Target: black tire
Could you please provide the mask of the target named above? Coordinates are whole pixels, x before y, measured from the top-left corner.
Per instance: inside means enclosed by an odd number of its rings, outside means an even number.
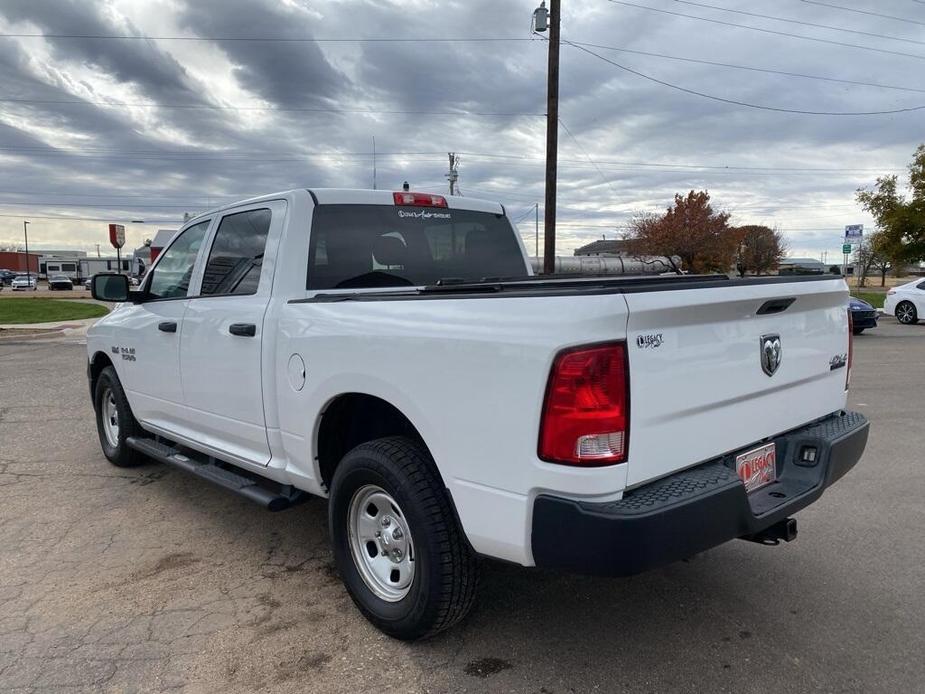
[[[125,440],[131,436],[141,436],[143,432],[135,419],[115,370],[112,366],[108,366],[99,374],[94,393],[94,405],[99,439],[104,455],[114,465],[120,467],[132,467],[145,463],[145,457],[137,451],[128,447]],[[108,399],[110,393],[115,406],[115,416],[118,426],[118,431],[115,437],[115,445],[109,441],[104,422],[104,400]]]
[[[863,333],[866,328],[853,328],[852,333],[853,331],[853,335],[859,335]]]
[[[895,316],[900,323],[908,325],[912,325],[917,324],[918,320],[917,311],[915,305],[909,301],[902,301],[897,306],[895,310]]]
[[[456,520],[449,497],[430,456],[422,445],[406,437],[388,437],[361,444],[349,452],[338,465],[331,486],[329,509],[329,523],[336,565],[351,597],[359,609],[372,624],[388,635],[401,640],[415,640],[429,637],[456,624],[468,614],[475,600],[479,572],[478,561]],[[399,600],[390,602],[376,595],[362,576],[352,553],[349,529],[351,503],[355,494],[370,485],[379,487],[392,497],[400,508],[413,540],[415,564],[413,579],[406,595]]]

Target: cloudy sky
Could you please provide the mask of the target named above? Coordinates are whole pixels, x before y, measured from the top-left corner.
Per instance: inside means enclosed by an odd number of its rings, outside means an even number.
[[[398,1],[234,0],[2,0],[0,9],[0,245],[20,243],[23,219],[30,219],[30,247],[87,249],[105,241],[105,222],[124,221],[130,247],[191,213],[239,198],[294,187],[372,187],[374,137],[379,188],[397,189],[405,179],[421,190],[444,191],[448,151],[459,152],[462,194],[502,200],[533,251],[533,204],[543,199],[544,170],[546,42],[530,35],[530,16],[537,0]],[[925,140],[925,2],[919,0],[789,0],[761,3],[738,0],[564,0],[562,34],[561,68],[559,211],[561,253],[603,235],[616,238],[633,213],[663,209],[677,192],[705,188],[736,222],[777,225],[788,235],[793,254],[838,254],[844,224],[873,222],[854,204],[854,191],[884,173],[903,173],[916,145]]]

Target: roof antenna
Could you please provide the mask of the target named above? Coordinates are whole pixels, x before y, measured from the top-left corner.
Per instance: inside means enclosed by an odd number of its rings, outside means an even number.
[[[406,192],[410,191],[410,185],[408,181],[405,181],[402,187],[404,192]]]

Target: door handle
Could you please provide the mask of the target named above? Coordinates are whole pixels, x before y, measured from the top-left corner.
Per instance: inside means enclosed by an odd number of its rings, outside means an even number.
[[[177,329],[177,323],[172,321],[163,321],[158,324],[158,330],[169,333],[176,333]]]
[[[256,335],[256,325],[248,323],[234,323],[229,326],[229,333],[233,335],[252,337]]]

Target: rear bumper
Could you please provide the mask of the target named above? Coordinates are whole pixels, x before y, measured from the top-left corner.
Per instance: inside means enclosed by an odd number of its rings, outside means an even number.
[[[864,416],[855,412],[842,412],[770,439],[777,443],[777,481],[748,495],[734,470],[735,452],[627,492],[621,500],[608,503],[591,503],[541,495],[535,500],[533,512],[532,550],[536,566],[605,575],[630,575],[683,559],[732,539],[757,533],[811,504],[858,462],[866,446],[869,424]],[[802,451],[810,447],[817,449],[813,463],[799,461]],[[763,441],[742,450],[750,450]]]

